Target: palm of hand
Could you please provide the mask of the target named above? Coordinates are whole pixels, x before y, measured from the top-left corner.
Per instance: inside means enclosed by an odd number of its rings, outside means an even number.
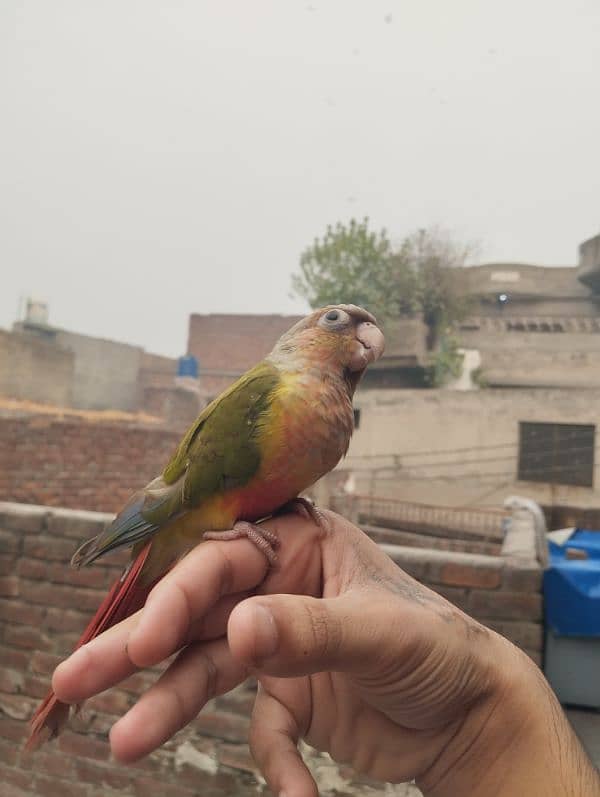
[[[275,737],[284,726],[290,738],[289,749],[301,738],[316,749],[329,752],[334,760],[351,764],[354,769],[382,781],[403,781],[426,771],[461,726],[470,706],[487,691],[485,669],[464,651],[465,639],[470,645],[489,632],[435,594],[404,574],[364,534],[337,518],[334,534],[294,550],[299,538],[290,541],[281,569],[270,575],[259,592],[309,594],[342,604],[322,617],[317,601],[303,605],[309,616],[283,632],[282,648],[287,652],[276,663],[256,662],[261,687],[255,710],[252,744],[263,771],[269,769],[269,759],[281,753]],[[311,667],[313,662],[325,671],[289,677],[297,671]],[[252,652],[246,649],[242,655],[252,661]],[[244,629],[237,629],[244,647]],[[302,628],[310,635],[302,639]]]

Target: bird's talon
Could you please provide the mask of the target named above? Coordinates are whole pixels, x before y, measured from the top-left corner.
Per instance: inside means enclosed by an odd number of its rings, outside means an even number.
[[[277,514],[295,513],[300,515],[307,520],[310,520],[324,532],[330,532],[330,521],[321,509],[314,504],[311,500],[304,497],[299,496],[288,502],[278,510]]]
[[[204,540],[210,540],[227,541],[245,538],[252,542],[264,555],[271,566],[276,566],[277,562],[277,556],[275,549],[279,544],[279,540],[276,535],[268,530],[263,528],[259,525],[245,521],[238,521],[231,530],[205,532],[203,536]]]

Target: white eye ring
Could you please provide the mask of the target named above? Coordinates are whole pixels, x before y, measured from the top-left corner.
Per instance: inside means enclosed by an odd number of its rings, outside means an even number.
[[[350,320],[349,314],[340,308],[331,308],[320,317],[319,325],[329,329],[337,329],[346,326]]]

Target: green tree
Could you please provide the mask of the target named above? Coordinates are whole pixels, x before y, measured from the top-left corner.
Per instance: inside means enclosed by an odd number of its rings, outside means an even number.
[[[461,289],[460,270],[470,253],[469,247],[460,247],[439,229],[421,230],[405,238],[398,247],[394,248],[385,230],[374,232],[369,229],[369,218],[358,221],[353,219],[346,225],[339,223],[328,227],[322,239],[317,238],[300,256],[300,273],[293,276],[293,287],[296,293],[307,299],[312,308],[341,301],[367,306],[383,321],[420,314],[428,328],[428,346],[433,349],[447,333],[451,326],[468,312],[468,304]]]
[[[395,258],[390,241],[385,230],[374,232],[369,229],[369,219],[365,218],[361,221],[351,220],[347,226],[339,222],[334,226],[328,226],[322,239],[316,238],[311,246],[302,253],[300,260],[300,273],[292,276],[292,284],[295,292],[306,299],[313,308],[342,301],[368,307],[384,318],[396,317],[417,311],[415,276],[403,267]]]

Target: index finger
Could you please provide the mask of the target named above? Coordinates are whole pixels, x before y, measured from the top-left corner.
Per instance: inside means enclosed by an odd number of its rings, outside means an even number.
[[[249,590],[257,586],[264,578],[269,565],[262,553],[247,539],[224,542],[205,542],[195,547],[150,592],[138,623],[134,626],[127,643],[128,656],[132,663],[139,667],[151,666],[165,659],[188,641],[192,624],[197,629],[199,623],[222,597]]]
[[[70,703],[81,701],[123,680],[142,666],[162,661],[190,641],[224,634],[228,615],[237,602],[263,580],[267,567],[266,559],[253,545],[244,540],[225,542],[205,542],[193,549],[152,590],[143,609],[110,628],[75,651],[56,668],[53,678],[53,689],[60,700]]]
[[[163,578],[148,597],[145,608],[108,630],[80,648],[58,666],[54,674],[53,688],[60,700],[67,703],[80,702],[126,678],[140,667],[161,661],[191,641],[214,638],[225,634],[228,617],[234,606],[260,585],[266,590],[316,593],[321,580],[319,548],[317,544],[318,531],[312,523],[292,515],[270,520],[265,524],[281,538],[280,565],[270,573],[264,555],[251,543],[246,540],[204,542],[196,547]],[[145,624],[138,635],[137,628],[143,616]]]

